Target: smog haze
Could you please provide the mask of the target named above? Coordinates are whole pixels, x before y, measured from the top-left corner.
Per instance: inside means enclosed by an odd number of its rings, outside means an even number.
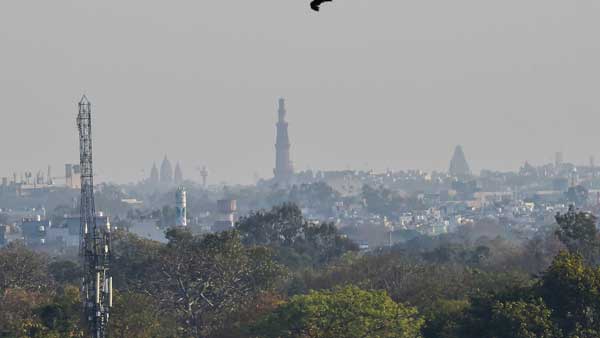
[[[250,183],[256,175],[267,178],[273,175],[277,99],[285,96],[291,146],[291,158],[296,169],[403,169],[446,170],[455,145],[461,143],[474,172],[483,169],[514,170],[526,160],[535,163],[551,162],[556,151],[564,152],[566,160],[585,164],[589,155],[599,155],[596,146],[597,126],[600,122],[598,92],[600,48],[598,41],[600,3],[592,1],[518,0],[492,1],[462,0],[451,1],[339,0],[325,4],[318,14],[310,9],[308,0],[148,1],[4,1],[0,5],[0,75],[3,157],[0,176],[52,166],[60,173],[63,163],[79,163],[76,125],[77,103],[84,93],[91,99],[94,118],[94,161],[100,181],[133,182],[149,175],[153,161],[159,165],[165,154],[174,162],[181,162],[186,178],[200,179],[195,167],[205,165],[210,169],[212,182]]]

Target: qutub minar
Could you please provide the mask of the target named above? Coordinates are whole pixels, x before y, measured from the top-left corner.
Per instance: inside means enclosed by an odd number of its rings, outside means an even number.
[[[288,133],[288,124],[285,119],[286,114],[284,97],[279,99],[278,116],[278,121],[276,125],[277,131],[276,142],[275,146],[276,150],[276,160],[274,172],[274,178],[275,182],[283,184],[290,183],[293,175],[293,166],[290,157],[290,143]]]

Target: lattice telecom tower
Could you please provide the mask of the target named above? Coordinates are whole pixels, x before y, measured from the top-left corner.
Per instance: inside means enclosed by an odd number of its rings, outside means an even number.
[[[82,298],[84,307],[84,313],[88,324],[89,336],[95,338],[107,338],[107,326],[109,315],[109,309],[112,305],[112,278],[109,273],[110,251],[110,227],[109,223],[104,227],[97,228],[94,198],[92,155],[91,110],[91,105],[84,94],[79,104],[79,111],[77,122],[80,138],[81,193],[80,210],[80,225],[81,229],[80,252],[83,262]]]

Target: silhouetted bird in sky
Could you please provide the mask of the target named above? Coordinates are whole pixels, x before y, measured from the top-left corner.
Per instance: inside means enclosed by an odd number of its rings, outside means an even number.
[[[315,11],[319,11],[320,7],[321,4],[325,2],[329,2],[333,0],[313,0],[310,5],[313,10]]]

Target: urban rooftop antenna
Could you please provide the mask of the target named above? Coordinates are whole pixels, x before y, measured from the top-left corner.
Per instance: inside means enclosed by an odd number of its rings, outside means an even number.
[[[109,309],[112,305],[112,278],[109,273],[110,249],[110,224],[107,222],[105,227],[98,228],[96,222],[93,179],[91,120],[91,104],[84,94],[79,104],[79,112],[77,118],[77,123],[80,139],[81,194],[80,207],[80,255],[83,262],[82,296],[85,318],[88,324],[89,336],[95,338],[107,338],[107,326],[109,315]]]

